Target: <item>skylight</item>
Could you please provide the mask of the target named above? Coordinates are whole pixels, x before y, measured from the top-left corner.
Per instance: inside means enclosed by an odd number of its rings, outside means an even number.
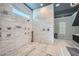
[[[30,19],[30,15],[28,14],[26,14],[16,8],[13,7],[12,12],[15,14],[19,16],[28,17],[26,18]]]

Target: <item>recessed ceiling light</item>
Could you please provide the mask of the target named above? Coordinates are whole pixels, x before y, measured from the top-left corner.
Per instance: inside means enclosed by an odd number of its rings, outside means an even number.
[[[40,5],[41,6],[43,6],[42,2]]]
[[[79,4],[75,3],[71,3],[70,6],[73,7],[77,6]]]
[[[59,7],[60,5],[61,4],[56,4],[56,7]]]

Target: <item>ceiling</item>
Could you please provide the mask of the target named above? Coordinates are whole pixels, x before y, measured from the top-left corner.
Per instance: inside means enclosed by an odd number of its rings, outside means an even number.
[[[63,17],[64,15],[64,17],[67,16],[71,16],[74,12],[78,11],[79,5],[78,3],[76,6],[72,7],[71,6],[70,4],[72,3],[54,3],[54,12],[55,18]],[[49,5],[53,3],[25,3],[23,4],[32,10],[32,11],[36,9],[41,8],[48,5]],[[74,2],[73,4],[75,4]],[[42,4],[42,6],[40,5]]]
[[[70,16],[75,12],[78,11],[79,5],[78,3],[77,5],[73,7],[72,8],[71,3],[55,3],[54,6],[54,10],[55,18],[63,17]],[[60,5],[56,7],[56,4],[60,4]]]
[[[33,10],[46,6],[51,4],[53,3],[24,3],[24,5],[25,5],[32,10]],[[42,6],[41,7],[41,5],[42,5]]]

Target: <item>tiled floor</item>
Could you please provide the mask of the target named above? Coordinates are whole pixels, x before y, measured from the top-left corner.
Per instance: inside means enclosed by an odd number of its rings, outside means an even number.
[[[56,41],[52,44],[47,44],[35,42],[31,43],[26,45],[26,44],[21,47],[18,49],[16,49],[12,51],[6,53],[5,55],[10,56],[14,56],[12,55],[19,56],[60,56],[61,54],[62,53],[58,51],[60,51],[60,48],[69,47],[73,47],[74,43],[73,45],[69,44],[70,42],[68,44],[67,40],[54,40]],[[71,43],[72,43],[72,42],[71,41]]]

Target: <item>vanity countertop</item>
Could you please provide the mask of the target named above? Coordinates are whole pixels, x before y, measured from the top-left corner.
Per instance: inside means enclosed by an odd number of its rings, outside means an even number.
[[[79,36],[79,34],[73,34],[78,36]]]

